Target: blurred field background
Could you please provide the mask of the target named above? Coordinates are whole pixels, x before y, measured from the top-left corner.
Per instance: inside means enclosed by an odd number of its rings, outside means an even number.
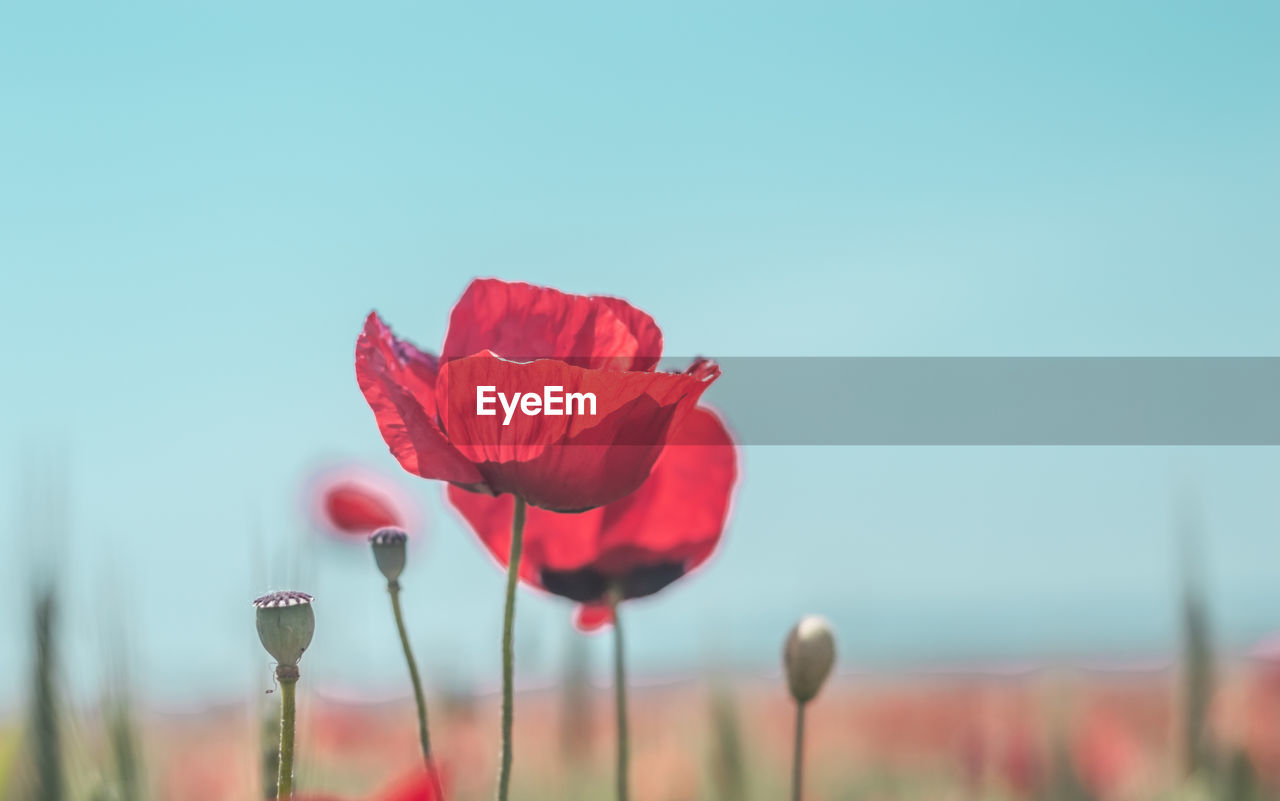
[[[1183,649],[1176,663],[1106,663],[1048,666],[1006,664],[886,675],[847,671],[835,678],[810,710],[809,797],[825,799],[1042,799],[1056,801],[1165,798],[1246,801],[1280,797],[1280,642],[1267,640],[1242,658],[1218,660],[1210,652],[1202,600],[1193,590],[1183,597]],[[0,740],[0,783],[6,798],[237,801],[271,796],[277,708],[269,696],[162,710],[133,697],[120,686],[92,708],[71,708],[56,679],[56,595],[44,594],[33,609],[32,632],[43,645],[33,663],[30,717],[7,722]],[[632,695],[634,793],[639,799],[766,799],[786,796],[793,707],[777,677],[707,674],[638,683]],[[611,797],[613,724],[610,692],[590,682],[589,650],[578,639],[566,655],[558,682],[519,693],[516,797],[532,799],[595,799]],[[312,689],[301,696],[298,779],[303,792],[367,798],[419,759],[410,699],[345,698],[329,689]],[[490,798],[496,759],[494,732],[498,711],[496,694],[431,693],[436,749],[452,799]]]

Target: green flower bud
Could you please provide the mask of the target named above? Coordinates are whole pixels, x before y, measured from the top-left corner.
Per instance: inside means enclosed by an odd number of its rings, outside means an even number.
[[[787,638],[784,649],[784,663],[790,692],[798,703],[804,704],[815,697],[831,672],[835,659],[835,645],[833,633],[827,621],[820,616],[805,616],[793,627]]]
[[[369,537],[377,567],[389,583],[395,583],[406,565],[406,552],[408,536],[404,530],[396,527],[384,527],[376,531]]]
[[[315,623],[311,596],[297,591],[280,591],[265,595],[253,601],[256,612],[257,631],[264,647],[282,668],[295,668],[312,639]]]

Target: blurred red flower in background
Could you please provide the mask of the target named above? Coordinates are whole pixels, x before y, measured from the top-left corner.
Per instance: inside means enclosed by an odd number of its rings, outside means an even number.
[[[643,483],[667,442],[681,428],[704,390],[720,373],[715,365],[700,359],[681,374],[654,371],[661,352],[661,333],[649,316],[617,298],[569,295],[552,289],[482,278],[471,283],[453,310],[441,359],[394,335],[375,312],[370,314],[356,344],[356,379],[391,451],[408,472],[491,495],[514,494],[539,507],[564,512],[592,509],[626,496]],[[515,392],[542,395],[546,387],[559,387],[563,393],[592,393],[596,399],[595,414],[540,414],[477,414],[477,389],[483,385],[511,397]]]
[[[394,780],[367,798],[371,801],[444,801],[444,794],[439,771],[433,768],[429,769],[418,768]],[[295,794],[294,801],[343,801],[335,796],[323,794]]]
[[[580,603],[578,626],[592,630],[611,621],[605,593],[616,582],[624,599],[647,596],[661,590],[705,561],[714,550],[724,529],[737,472],[735,447],[723,423],[709,409],[697,408],[671,439],[643,485],[633,493],[604,507],[570,516],[532,509],[527,512],[520,575],[526,583]],[[450,486],[447,496],[499,563],[507,564],[513,501],[511,497],[490,497]]]
[[[1143,744],[1132,726],[1113,710],[1106,706],[1098,704],[1087,710],[1077,725],[1072,744],[1075,767],[1083,783],[1096,798],[1107,799],[1124,797],[1140,780],[1147,768]]]
[[[317,527],[343,538],[358,539],[362,544],[367,536],[379,528],[390,526],[408,529],[418,527],[420,513],[408,497],[387,477],[357,465],[349,464],[326,470],[313,477],[307,484],[306,495],[312,518]]]
[[[343,483],[330,488],[325,497],[325,510],[329,519],[337,529],[346,533],[367,533],[382,527],[391,526],[400,527],[404,524],[383,497],[358,484],[352,483]]]
[[[1280,726],[1276,725],[1280,717],[1280,634],[1272,634],[1256,644],[1249,652],[1250,668],[1244,683],[1245,713],[1243,725],[1244,746],[1261,778],[1270,786],[1280,785]]]
[[[393,781],[374,796],[374,801],[443,801],[444,795],[440,773],[435,767],[424,769],[417,769]]]

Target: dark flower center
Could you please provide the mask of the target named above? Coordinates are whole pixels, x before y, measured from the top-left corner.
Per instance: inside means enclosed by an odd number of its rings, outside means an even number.
[[[683,562],[665,562],[656,564],[636,567],[619,577],[608,576],[591,567],[565,571],[542,569],[541,578],[543,587],[550,592],[580,603],[596,603],[604,601],[610,585],[616,582],[620,584],[623,598],[628,599],[643,597],[654,594],[683,576],[686,571]]]

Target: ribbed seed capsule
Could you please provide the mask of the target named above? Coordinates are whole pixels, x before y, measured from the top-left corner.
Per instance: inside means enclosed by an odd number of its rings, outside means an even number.
[[[280,591],[267,594],[252,601],[256,611],[257,630],[263,646],[282,668],[296,667],[303,653],[311,642],[315,626],[312,595],[295,591]]]
[[[396,527],[384,527],[374,532],[369,538],[377,567],[384,576],[388,582],[396,582],[405,567],[408,535],[404,530]]]

